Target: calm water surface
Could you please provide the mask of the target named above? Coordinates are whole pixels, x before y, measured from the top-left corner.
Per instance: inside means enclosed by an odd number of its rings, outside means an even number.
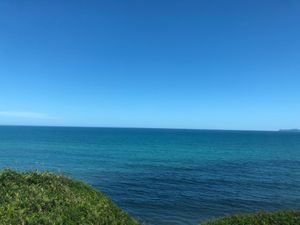
[[[216,131],[194,130],[138,129],[96,128],[21,127],[10,127],[0,126],[0,168],[11,167],[21,170],[37,169],[63,172],[75,178],[83,180],[100,190],[106,193],[121,207],[146,224],[161,225],[194,225],[209,218],[240,212],[251,212],[261,210],[273,210],[285,208],[300,208],[300,133],[276,132]]]

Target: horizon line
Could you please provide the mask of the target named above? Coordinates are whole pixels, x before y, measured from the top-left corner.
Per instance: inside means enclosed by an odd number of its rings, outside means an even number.
[[[121,129],[152,129],[171,130],[185,130],[214,131],[252,131],[271,132],[277,132],[281,130],[292,130],[290,129],[280,129],[282,128],[275,130],[266,130],[246,129],[227,129],[215,128],[217,129],[211,128],[178,128],[158,127],[139,127],[113,126],[90,126],[70,125],[25,125],[19,124],[21,125],[5,124],[0,124],[0,127],[5,127],[3,126],[12,127],[48,127],[67,128],[94,128]]]

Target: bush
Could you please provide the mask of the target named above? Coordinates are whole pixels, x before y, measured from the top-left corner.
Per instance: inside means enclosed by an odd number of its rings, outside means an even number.
[[[243,214],[225,217],[221,219],[214,220],[201,224],[204,225],[300,225],[300,211],[294,210],[291,210],[287,211],[280,211],[271,213],[263,212],[252,214]]]
[[[117,225],[136,225],[140,224],[120,209],[105,195],[97,191],[83,182],[75,181],[62,175],[58,175],[47,172],[25,172],[21,173],[10,170],[5,170],[0,173],[0,224],[28,224],[32,225],[73,224]]]

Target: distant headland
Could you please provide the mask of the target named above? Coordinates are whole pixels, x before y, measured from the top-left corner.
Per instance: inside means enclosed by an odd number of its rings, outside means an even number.
[[[279,132],[300,132],[300,129],[279,129]]]

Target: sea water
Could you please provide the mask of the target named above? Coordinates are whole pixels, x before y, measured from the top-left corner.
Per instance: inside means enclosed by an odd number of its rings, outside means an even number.
[[[82,180],[110,196],[116,204],[141,221],[145,224],[162,225],[194,225],[209,219],[235,213],[294,208],[300,208],[300,133],[294,132],[229,131],[196,130],[156,129],[93,128],[50,127],[0,126],[0,168],[13,168],[19,170],[45,170],[63,173],[74,178]]]

